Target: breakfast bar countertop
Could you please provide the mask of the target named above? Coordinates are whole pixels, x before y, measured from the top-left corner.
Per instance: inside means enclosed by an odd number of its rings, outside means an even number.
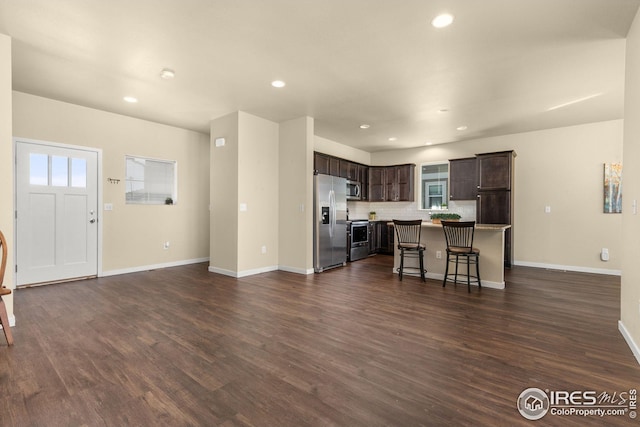
[[[476,224],[476,230],[505,230],[512,227],[508,224]],[[440,227],[443,225],[423,220],[422,227]],[[393,226],[393,221],[391,221],[387,224]]]
[[[476,224],[476,232],[474,238],[474,246],[480,250],[480,274],[483,287],[501,289],[505,289],[504,266],[505,232],[512,225],[504,224]],[[427,272],[426,277],[434,279],[443,280],[446,263],[446,243],[441,224],[435,224],[429,221],[423,221],[422,225],[421,242],[426,246],[425,261]],[[399,266],[399,250],[394,246],[394,274]],[[393,221],[388,223],[393,226]]]

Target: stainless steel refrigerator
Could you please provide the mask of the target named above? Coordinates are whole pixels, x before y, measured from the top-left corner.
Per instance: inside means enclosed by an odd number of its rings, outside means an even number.
[[[346,217],[347,206],[346,197],[346,179],[317,173],[314,178],[314,272],[321,272],[329,268],[345,265],[346,261],[347,242]]]

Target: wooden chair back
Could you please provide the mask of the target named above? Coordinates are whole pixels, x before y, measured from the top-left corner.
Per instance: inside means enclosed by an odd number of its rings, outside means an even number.
[[[445,236],[447,247],[449,249],[455,248],[457,252],[467,252],[471,253],[473,250],[473,245],[475,226],[475,221],[442,221],[442,225]]]
[[[417,249],[420,245],[421,229],[422,220],[393,220],[395,231],[396,229],[397,243],[398,248],[402,248],[407,249],[413,246]]]

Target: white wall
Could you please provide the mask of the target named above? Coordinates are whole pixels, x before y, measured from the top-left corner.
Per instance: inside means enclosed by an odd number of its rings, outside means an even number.
[[[279,160],[278,155],[279,129],[278,124],[240,111],[239,116],[238,198],[240,204],[246,204],[248,210],[239,213],[238,226],[238,250],[239,254],[238,271],[245,274],[278,269],[279,191]]]
[[[208,216],[209,188],[209,138],[204,134],[18,92],[13,92],[13,135],[17,137],[102,149],[103,171],[103,203],[113,203],[113,211],[101,212],[103,232],[103,271],[105,275],[206,260],[209,254],[209,221]],[[178,199],[176,205],[125,205],[125,158],[127,154],[161,159],[176,160],[178,164]],[[120,179],[119,184],[108,184],[107,178]],[[162,248],[165,241],[170,241],[170,250]]]
[[[238,269],[238,151],[238,113],[234,113],[211,121],[210,178],[210,263],[209,270],[229,275],[235,275]],[[215,147],[216,138],[225,138],[224,146]]]
[[[313,162],[314,120],[308,116],[280,123],[279,170],[279,190],[280,194],[279,203],[279,269],[304,274],[309,274],[313,272],[313,254],[312,250],[313,238],[313,192],[308,190],[313,186]]]
[[[279,129],[276,123],[242,112],[236,112],[211,122],[211,204],[210,271],[237,277],[278,269],[279,245],[278,239],[279,209],[279,162],[278,151]],[[225,137],[225,147],[214,147],[216,138]]]
[[[631,29],[627,37],[626,62],[624,146],[623,187],[622,250],[625,254],[622,265],[623,272],[621,284],[621,313],[620,328],[639,362],[640,360],[640,316],[639,312],[640,296],[640,264],[637,259],[640,249],[640,217],[634,212],[633,201],[640,201],[640,121],[637,119],[640,115],[640,11],[636,16]]]
[[[0,197],[3,207],[0,211],[0,229],[6,237],[8,250],[7,267],[2,285],[10,289],[14,288],[13,259],[14,237],[14,224],[13,220],[14,202],[13,166],[12,133],[12,102],[11,89],[12,85],[11,68],[11,38],[0,33],[0,184]],[[15,322],[13,310],[13,294],[3,297],[11,325]]]
[[[315,135],[314,140],[314,150],[319,152],[363,164],[370,165],[371,163],[371,153],[361,150],[324,138]]]

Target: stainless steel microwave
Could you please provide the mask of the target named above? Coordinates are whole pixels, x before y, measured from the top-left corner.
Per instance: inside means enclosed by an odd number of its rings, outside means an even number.
[[[347,180],[346,184],[347,188],[346,194],[347,196],[347,200],[361,200],[361,186],[360,182]]]

